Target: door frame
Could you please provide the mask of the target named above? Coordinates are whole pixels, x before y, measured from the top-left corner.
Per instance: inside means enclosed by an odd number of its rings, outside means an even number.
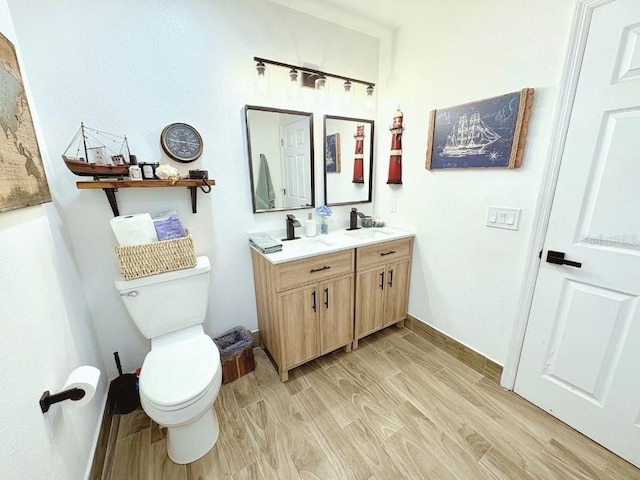
[[[548,154],[548,160],[543,168],[542,179],[534,213],[532,227],[527,247],[525,268],[520,286],[513,328],[500,385],[509,390],[513,390],[521,354],[541,260],[539,256],[543,248],[546,236],[570,119],[583,59],[592,16],[595,9],[615,0],[578,0],[575,6],[569,40],[552,124],[553,128]]]

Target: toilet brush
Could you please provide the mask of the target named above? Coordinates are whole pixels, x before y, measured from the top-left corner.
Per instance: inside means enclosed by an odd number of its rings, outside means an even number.
[[[123,375],[121,363],[118,352],[114,352],[114,354],[116,365],[119,375],[120,376],[122,376]]]
[[[131,373],[123,374],[122,368],[118,352],[114,352],[115,361],[119,376],[111,382],[111,391],[113,396],[113,400],[115,404],[115,413],[122,414],[127,414],[139,407],[140,403],[136,374]]]

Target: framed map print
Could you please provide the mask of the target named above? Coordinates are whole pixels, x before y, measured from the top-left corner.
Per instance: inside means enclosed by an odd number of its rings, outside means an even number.
[[[7,38],[0,34],[0,212],[46,203],[52,201],[35,133],[33,122],[25,92],[14,46]]]

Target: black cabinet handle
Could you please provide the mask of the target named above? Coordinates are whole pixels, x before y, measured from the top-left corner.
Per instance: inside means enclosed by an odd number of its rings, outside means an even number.
[[[388,283],[389,287],[393,287],[393,274],[394,270],[392,269],[390,269],[389,272],[389,281]]]
[[[316,292],[315,289],[312,293],[313,302],[312,307],[314,312],[316,312]]]
[[[581,268],[582,263],[573,261],[565,260],[565,252],[561,252],[549,250],[547,254],[546,262],[561,265],[566,265],[578,268]]]
[[[391,250],[388,252],[379,254],[382,256],[386,256],[391,254],[395,254],[397,252],[395,251]]]
[[[380,273],[381,278],[380,285],[379,285],[382,290],[384,289],[384,272]]]
[[[311,268],[310,273],[314,273],[330,269],[332,267],[328,266],[324,266],[321,268],[316,269],[312,269]]]
[[[329,307],[329,289],[327,288],[324,289],[325,295],[325,305],[328,310]]]

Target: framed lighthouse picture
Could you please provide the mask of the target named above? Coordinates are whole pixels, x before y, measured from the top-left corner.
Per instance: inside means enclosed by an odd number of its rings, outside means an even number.
[[[435,110],[430,113],[430,119],[426,163],[426,169],[471,168],[475,167],[518,168],[522,163],[528,123],[533,101],[534,88],[526,88],[519,91],[457,106]]]

